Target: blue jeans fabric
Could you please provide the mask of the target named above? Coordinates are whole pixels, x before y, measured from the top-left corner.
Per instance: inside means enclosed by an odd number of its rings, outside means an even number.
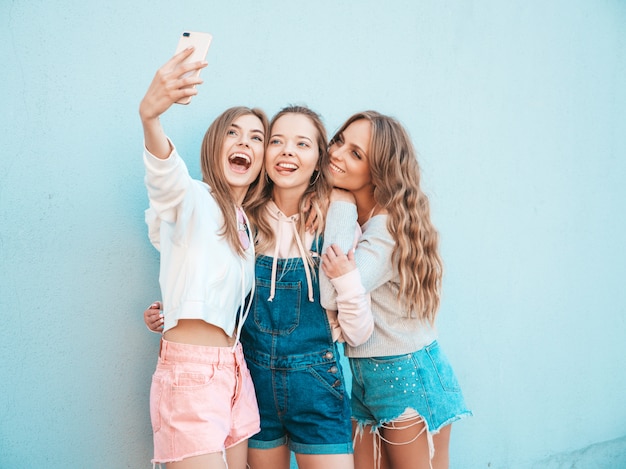
[[[456,377],[448,360],[440,348],[437,341],[433,343],[416,352],[404,355],[366,358],[350,358],[350,366],[353,374],[352,385],[352,417],[360,425],[372,425],[374,430],[385,423],[397,419],[408,408],[414,409],[426,422],[429,433],[436,433],[443,427],[463,417],[472,415],[466,407],[463,396]]]
[[[271,449],[287,443],[292,451],[303,454],[339,454],[352,453],[350,404],[337,346],[333,341],[325,310],[320,305],[317,279],[318,265],[313,276],[314,302],[309,302],[303,261],[299,258],[278,259],[275,296],[269,303],[272,264],[273,258],[258,255],[255,268],[256,284],[254,300],[250,313],[242,330],[241,340],[247,362],[255,387],[261,419],[261,431],[248,441],[250,448]]]

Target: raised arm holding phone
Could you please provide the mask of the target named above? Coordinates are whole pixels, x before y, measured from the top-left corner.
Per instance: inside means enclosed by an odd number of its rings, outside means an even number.
[[[168,469],[215,468],[246,469],[248,438],[259,431],[259,414],[254,390],[239,341],[239,335],[250,305],[246,299],[254,285],[254,245],[242,205],[249,188],[258,178],[263,162],[268,121],[263,111],[244,107],[227,108],[208,128],[201,147],[202,181],[191,178],[183,160],[166,134],[159,119],[174,103],[187,101],[199,92],[195,86],[203,83],[198,72],[208,64],[204,61],[187,61],[195,49],[185,47],[157,71],[140,105],[139,112],[143,128],[145,146],[143,155],[150,206],[146,213],[150,241],[160,252],[160,282],[163,300],[163,335],[150,393],[150,409],[154,440],[154,464],[164,463]]]

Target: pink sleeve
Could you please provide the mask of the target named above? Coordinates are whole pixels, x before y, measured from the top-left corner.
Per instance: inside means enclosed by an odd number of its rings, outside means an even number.
[[[361,281],[359,270],[355,269],[331,281],[337,292],[337,302],[338,312],[327,312],[334,339],[336,334],[338,340],[347,342],[351,346],[355,347],[366,342],[373,332],[374,324],[371,308],[370,295],[366,293]]]

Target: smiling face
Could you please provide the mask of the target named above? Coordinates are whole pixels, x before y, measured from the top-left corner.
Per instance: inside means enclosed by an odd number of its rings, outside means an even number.
[[[332,174],[334,186],[351,192],[356,195],[361,191],[373,192],[369,160],[370,143],[372,132],[372,127],[370,122],[364,119],[360,119],[353,122],[342,132],[334,138],[329,148],[330,162],[330,169]]]
[[[264,157],[264,126],[260,119],[251,113],[240,116],[233,121],[228,128],[222,144],[220,158],[226,182],[231,188],[237,199],[242,200],[249,186],[258,176],[262,166]]]
[[[320,153],[318,143],[318,131],[310,118],[302,114],[288,113],[278,118],[272,126],[266,150],[265,168],[269,177],[274,183],[275,190],[290,190],[294,192],[294,197],[299,197],[306,189],[310,183],[313,174],[317,167]]]

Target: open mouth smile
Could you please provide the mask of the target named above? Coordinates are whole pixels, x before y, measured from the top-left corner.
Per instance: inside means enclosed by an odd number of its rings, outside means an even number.
[[[244,153],[237,152],[230,155],[228,159],[230,166],[233,171],[241,173],[245,173],[250,167],[252,162],[250,156]]]

